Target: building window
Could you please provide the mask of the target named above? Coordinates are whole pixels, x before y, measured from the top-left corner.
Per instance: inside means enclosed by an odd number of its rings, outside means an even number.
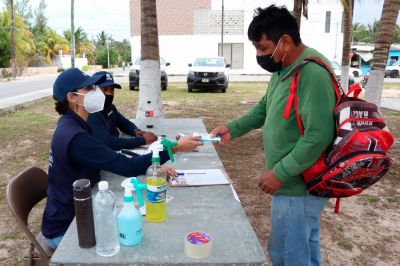
[[[325,27],[325,33],[330,33],[331,16],[331,11],[326,11]]]
[[[225,59],[226,64],[230,64],[231,65],[231,69],[243,69],[244,51],[244,44],[242,43],[224,43],[223,48],[223,56]],[[221,43],[219,43],[218,46],[218,55],[221,56]]]

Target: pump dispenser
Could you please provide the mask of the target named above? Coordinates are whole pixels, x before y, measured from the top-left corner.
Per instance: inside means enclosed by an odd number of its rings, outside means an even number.
[[[152,147],[152,165],[148,168],[147,173],[146,183],[147,187],[146,200],[146,221],[151,222],[164,222],[166,219],[166,173],[164,169],[160,166],[160,162],[159,151],[162,151],[164,147],[161,143]]]
[[[124,200],[124,204],[122,209],[118,215],[119,240],[121,244],[127,246],[131,246],[139,244],[142,240],[142,223],[141,216],[139,212],[134,205],[134,200],[132,192],[133,188],[133,184],[127,181],[124,185],[125,189]]]

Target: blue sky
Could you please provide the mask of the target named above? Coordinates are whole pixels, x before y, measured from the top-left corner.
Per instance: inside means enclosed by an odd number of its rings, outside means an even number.
[[[129,0],[75,0],[75,27],[82,26],[89,36],[96,36],[99,32],[103,30],[111,34],[115,40],[130,39],[129,12]],[[70,0],[46,0],[47,5],[46,12],[49,26],[61,33],[65,30],[70,28]],[[354,23],[358,22],[364,24],[372,23],[376,20],[380,19],[384,0],[355,0],[354,17],[353,19]],[[30,0],[31,4],[35,9],[38,5],[40,0]],[[398,24],[400,24],[400,19],[397,20]]]

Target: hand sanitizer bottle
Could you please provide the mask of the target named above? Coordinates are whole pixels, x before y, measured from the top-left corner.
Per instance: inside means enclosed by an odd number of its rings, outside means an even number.
[[[134,199],[132,194],[133,186],[129,181],[125,187],[124,204],[122,209],[118,215],[118,219],[119,239],[121,245],[128,246],[133,246],[139,244],[142,240],[142,220],[141,215],[134,205]]]
[[[160,166],[160,162],[159,151],[163,149],[163,145],[157,145],[153,150],[152,160],[153,164],[151,165],[147,171],[146,186],[147,184],[146,199],[146,221],[151,222],[165,222],[167,214],[166,213],[166,173],[164,169]]]

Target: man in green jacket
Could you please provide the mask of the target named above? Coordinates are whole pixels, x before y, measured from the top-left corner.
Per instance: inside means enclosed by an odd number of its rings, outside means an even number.
[[[301,40],[297,24],[294,18],[286,8],[272,5],[264,9],[258,8],[248,30],[248,37],[256,48],[257,62],[264,69],[273,73],[265,95],[258,104],[244,115],[226,124],[216,127],[212,132],[213,136],[220,135],[222,145],[234,138],[240,137],[251,130],[264,127],[263,141],[265,154],[265,171],[260,177],[259,186],[264,192],[272,195],[271,218],[271,230],[268,242],[268,252],[274,265],[321,265],[319,234],[320,228],[320,214],[328,200],[308,194],[300,174],[314,163],[333,141],[334,129],[334,120],[333,111],[336,100],[333,85],[327,71],[316,63],[308,63],[300,69],[300,78],[297,89],[298,101],[298,109],[304,128],[304,135],[301,137],[293,107],[287,120],[283,116],[286,103],[289,96],[289,87],[291,77],[282,81],[282,77],[305,58],[311,56],[319,57],[329,65],[329,60],[315,50],[304,45]]]

